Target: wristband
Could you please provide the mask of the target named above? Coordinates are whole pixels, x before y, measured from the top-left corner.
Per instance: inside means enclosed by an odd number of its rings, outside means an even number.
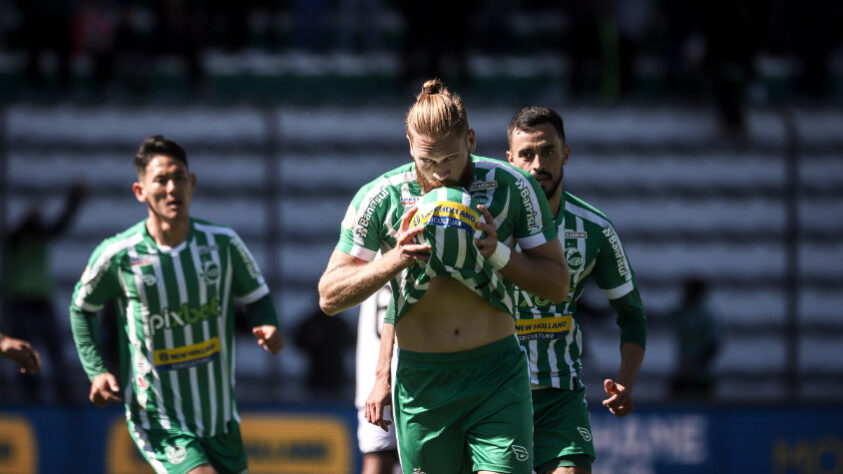
[[[501,242],[498,242],[496,249],[491,256],[487,259],[490,264],[495,271],[499,270],[506,266],[510,259],[511,255],[511,249],[505,244]]]

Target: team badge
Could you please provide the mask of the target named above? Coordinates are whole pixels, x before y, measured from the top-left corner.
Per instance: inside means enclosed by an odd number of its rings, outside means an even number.
[[[571,248],[566,251],[566,258],[568,266],[572,270],[577,270],[581,268],[584,262],[584,258],[579,250],[575,248]]]
[[[142,276],[143,283],[148,286],[154,286],[157,282],[157,278],[152,274],[146,274]]]
[[[179,464],[185,460],[187,455],[186,449],[182,446],[171,446],[167,445],[165,449],[165,453],[168,461],[173,465]]]
[[[211,284],[215,283],[219,280],[220,274],[220,267],[216,262],[212,261],[207,261],[203,263],[203,271],[201,276],[206,283]]]
[[[580,434],[584,440],[584,441],[589,442],[592,440],[592,436],[590,432],[587,428],[581,427],[577,427],[577,430]]]
[[[529,451],[525,447],[518,445],[512,444],[511,448],[514,454],[515,454],[516,460],[521,461],[526,461],[529,457]]]

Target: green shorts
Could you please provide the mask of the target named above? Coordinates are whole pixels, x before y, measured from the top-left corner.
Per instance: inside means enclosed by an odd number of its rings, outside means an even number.
[[[423,472],[429,474],[467,472],[486,470],[511,474],[532,473],[532,407],[526,356],[514,335],[497,341],[471,350],[453,353],[423,353],[400,350],[393,397],[399,453],[404,473],[410,474]]]
[[[206,438],[201,438],[190,432],[178,429],[163,430],[159,429],[146,430],[130,421],[128,421],[129,432],[144,457],[157,473],[176,474],[186,473],[202,464],[210,464],[220,473],[242,473],[248,470],[247,459],[238,424],[234,422],[229,423],[229,432]]]
[[[534,415],[534,440],[535,452],[534,461],[536,472],[540,474],[558,467],[580,467],[590,469],[595,457],[590,421],[585,395],[585,387],[575,390],[563,390],[555,388],[536,389],[532,392]]]

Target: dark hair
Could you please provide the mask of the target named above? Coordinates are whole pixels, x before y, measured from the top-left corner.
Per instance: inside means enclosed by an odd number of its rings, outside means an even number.
[[[562,141],[563,145],[567,143],[564,130],[564,123],[562,117],[556,112],[550,108],[539,106],[529,106],[523,108],[513,116],[507,127],[507,140],[511,140],[513,133],[517,130],[531,130],[545,123],[550,123],[555,129]]]
[[[409,108],[405,121],[406,132],[412,137],[414,134],[440,137],[449,135],[453,133],[465,133],[468,129],[468,121],[465,106],[460,96],[450,92],[438,77],[425,82],[413,105]]]
[[[181,162],[188,168],[188,162],[186,152],[180,145],[173,141],[165,138],[161,135],[155,135],[145,139],[141,144],[134,159],[134,165],[138,175],[144,174],[148,164],[155,156],[164,155]]]

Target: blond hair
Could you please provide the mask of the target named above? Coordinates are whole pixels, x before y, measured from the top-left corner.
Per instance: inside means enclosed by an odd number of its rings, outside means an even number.
[[[420,93],[417,97],[415,102],[408,111],[405,122],[406,131],[411,137],[415,134],[437,137],[447,136],[453,133],[465,133],[468,129],[467,115],[461,96],[452,93],[445,87],[440,79],[435,78],[425,82]]]

